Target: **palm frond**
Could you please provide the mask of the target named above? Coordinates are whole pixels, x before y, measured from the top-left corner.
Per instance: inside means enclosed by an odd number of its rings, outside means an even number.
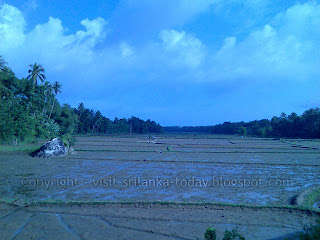
[[[46,78],[46,76],[44,74],[45,71],[42,65],[34,63],[35,64],[30,64],[30,69],[28,71],[29,75],[27,79],[30,78],[32,78],[34,83],[36,86],[38,78],[43,83]]]

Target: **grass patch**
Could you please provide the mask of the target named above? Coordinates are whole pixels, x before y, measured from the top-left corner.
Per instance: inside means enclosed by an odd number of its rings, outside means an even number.
[[[36,150],[37,148],[38,150],[38,145],[32,144],[23,144],[16,146],[4,145],[0,145],[0,152],[24,152],[28,153]]]
[[[82,152],[80,151],[87,152],[156,152],[153,150],[150,151],[146,150],[106,150],[108,149],[104,150],[91,150],[79,149],[75,149],[75,151]]]
[[[313,206],[315,203],[320,201],[320,187],[312,191],[308,194],[305,197],[303,205],[308,206]]]
[[[314,188],[307,190],[298,195],[295,199],[295,204],[302,207],[307,208],[313,209],[319,212],[320,212],[320,209],[315,209],[314,206],[315,203],[320,202],[320,187],[314,187]]]
[[[236,228],[231,231],[226,230],[222,239],[223,240],[245,240],[245,238],[239,233],[238,232],[237,228]],[[205,240],[216,240],[216,230],[213,228],[211,227],[207,229],[205,233]]]
[[[304,229],[304,233],[300,234],[299,239],[300,240],[313,240],[320,239],[320,220],[317,225],[307,229],[307,228]]]
[[[187,154],[194,153],[214,154],[233,154],[237,153],[246,154],[252,154],[250,153],[257,154],[319,154],[319,152],[297,152],[299,151],[293,152],[285,152],[277,151],[273,152],[269,151],[195,151],[191,152],[187,151],[170,151],[173,153],[189,153]],[[75,149],[75,151],[81,152],[157,152],[153,150],[123,150],[105,149],[101,150],[89,149]]]
[[[47,200],[43,201],[32,202],[31,204],[37,206],[51,205],[66,206],[90,206],[94,205],[94,206],[117,205],[137,205],[145,207],[155,205],[172,207],[175,208],[191,206],[200,207],[229,207],[238,208],[257,209],[261,210],[265,209],[288,210],[295,210],[307,212],[310,214],[314,213],[318,214],[320,213],[309,208],[303,206],[299,206],[285,205],[281,206],[259,205],[233,204],[225,203],[201,202],[179,202],[157,201],[117,201],[119,202],[113,201],[73,201],[51,200]]]
[[[34,174],[32,173],[26,173],[22,174],[16,174],[15,176],[21,177],[25,177],[34,176]]]
[[[36,190],[33,188],[27,187],[29,186],[19,186],[15,191],[16,194],[23,195],[29,198],[33,196],[34,195],[33,192],[34,191]]]

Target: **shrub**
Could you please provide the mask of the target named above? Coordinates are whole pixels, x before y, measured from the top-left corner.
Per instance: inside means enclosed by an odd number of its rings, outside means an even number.
[[[206,229],[205,236],[205,240],[216,240],[216,230],[214,228],[210,227],[211,228]]]
[[[224,236],[222,240],[245,240],[245,239],[242,235],[238,233],[237,228],[230,231],[226,230],[224,234]],[[216,230],[214,228],[210,227],[211,228],[206,229],[205,236],[205,240],[216,240]],[[302,239],[305,240],[309,240],[307,239]]]
[[[69,149],[70,147],[74,145],[76,141],[75,137],[70,135],[71,134],[63,134],[65,135],[61,135],[60,137],[65,146]]]
[[[302,240],[311,240],[320,239],[320,223],[319,221],[318,225],[313,227],[309,229],[306,229],[304,230],[305,232],[299,236],[299,239]]]
[[[238,233],[237,229],[233,229],[231,232],[227,230],[225,232],[224,236],[222,240],[245,240],[245,239],[242,235]]]

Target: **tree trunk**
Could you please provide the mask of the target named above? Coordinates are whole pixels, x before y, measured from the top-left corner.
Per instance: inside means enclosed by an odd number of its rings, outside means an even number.
[[[50,118],[54,107],[55,99],[54,97],[52,107],[50,112],[49,117]]]

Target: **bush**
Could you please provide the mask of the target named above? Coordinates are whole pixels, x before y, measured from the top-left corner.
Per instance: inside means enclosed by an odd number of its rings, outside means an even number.
[[[214,228],[210,227],[211,228],[206,229],[205,236],[205,240],[216,240],[216,230]]]
[[[245,239],[242,235],[238,233],[237,229],[233,229],[231,232],[227,230],[225,231],[224,236],[222,240],[245,240]],[[211,228],[206,229],[205,236],[205,240],[216,240],[216,230],[214,228],[210,227]],[[302,239],[305,240],[309,240],[307,239]]]
[[[224,236],[222,240],[245,240],[245,239],[242,235],[237,232],[237,229],[233,229],[231,232],[227,230],[225,232]]]
[[[70,147],[74,145],[76,141],[75,137],[70,135],[71,134],[63,134],[65,135],[61,135],[60,137],[65,146],[69,149]]]
[[[319,221],[318,225],[309,229],[306,229],[304,230],[305,232],[299,236],[299,239],[302,240],[311,240],[320,239],[320,223]]]

